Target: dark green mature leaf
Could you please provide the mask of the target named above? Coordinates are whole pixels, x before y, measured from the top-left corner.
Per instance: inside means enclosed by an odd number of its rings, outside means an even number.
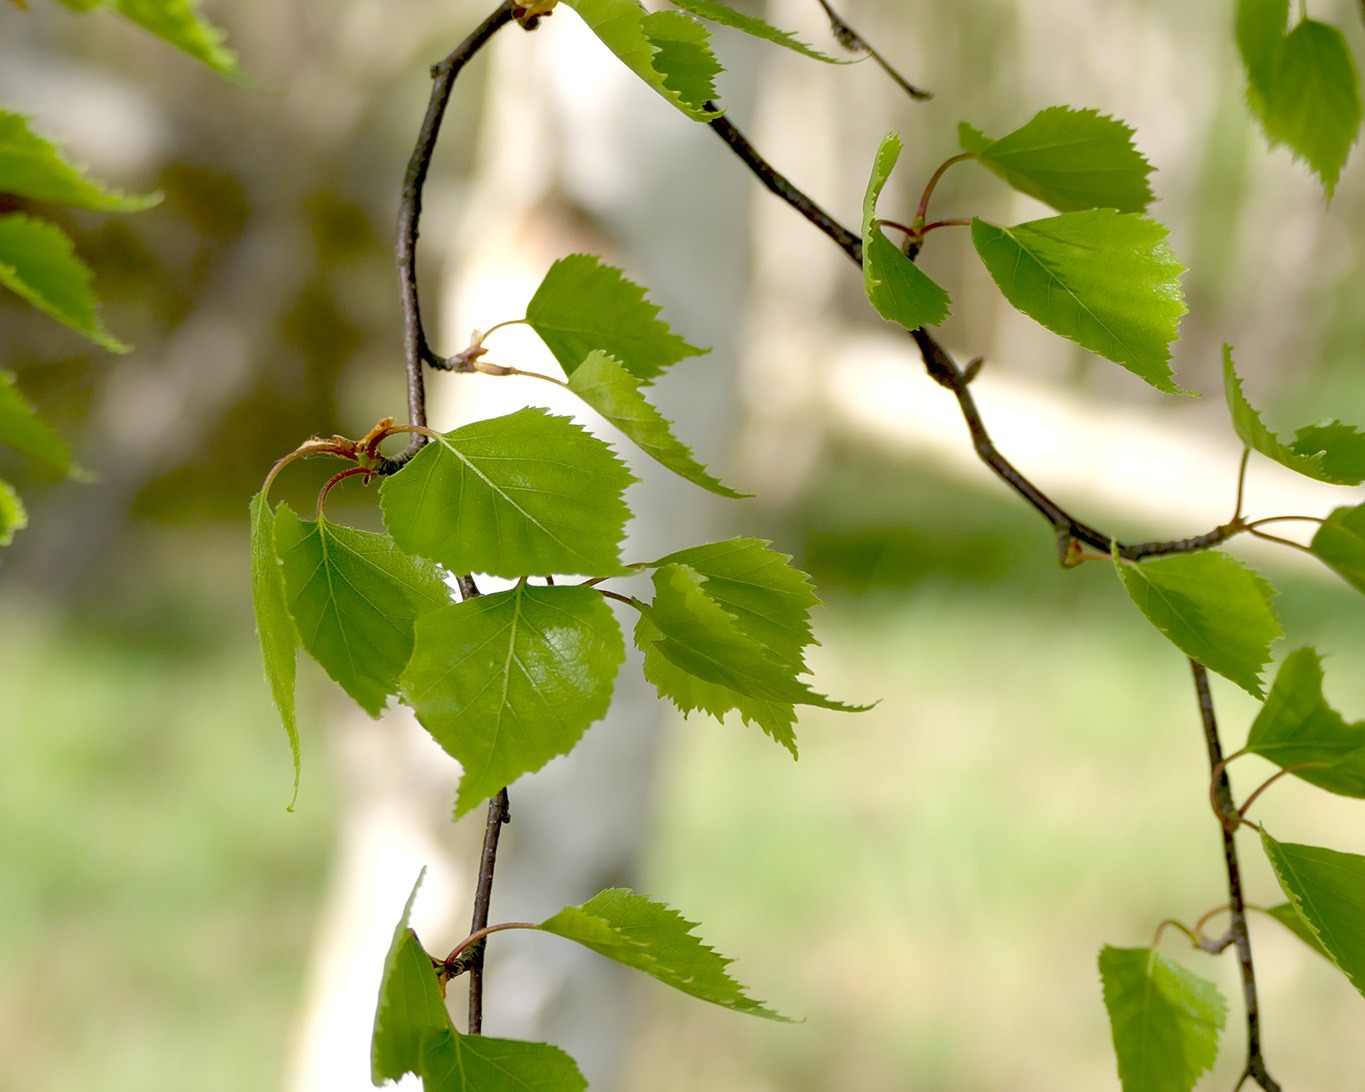
[[[1216,1060],[1219,1037],[1226,1023],[1227,1004],[1217,986],[1197,976],[1151,948],[1122,949],[1106,946],[1100,951],[1099,966],[1123,1092],[1189,1092]]]
[[[909,330],[940,324],[948,315],[951,301],[947,292],[918,268],[905,254],[888,239],[877,222],[877,204],[881,193],[900,155],[902,143],[897,133],[887,133],[879,148],[864,196],[862,227],[864,287],[867,297],[877,312],[888,321],[897,323]]]
[[[433,1036],[439,1036],[451,1026],[432,961],[407,923],[425,872],[424,868],[414,886],[395,929],[385,961],[379,993],[371,1047],[372,1080],[376,1085],[386,1080],[397,1080],[408,1072],[421,1073],[423,1068],[423,1044]]]
[[[39,417],[17,388],[15,376],[11,373],[0,370],[0,443],[64,476],[71,471],[70,451],[65,442],[52,426]]]
[[[1339,795],[1365,798],[1365,721],[1350,724],[1326,702],[1323,692],[1323,672],[1320,658],[1314,648],[1302,648],[1290,654],[1281,665],[1267,699],[1251,728],[1245,749],[1286,768],[1305,763],[1315,764],[1291,771],[1305,781]]]
[[[423,1050],[422,1073],[425,1092],[583,1092],[588,1085],[573,1059],[560,1049],[547,1043],[518,1041],[459,1034],[452,1026],[437,1035],[430,1036]]]
[[[710,352],[691,345],[657,318],[660,308],[649,302],[643,288],[627,279],[621,270],[603,264],[593,255],[577,254],[555,261],[528,304],[526,322],[538,333],[569,377],[589,354],[598,349],[613,357],[628,372],[646,384],[681,359]]]
[[[1350,508],[1342,507],[1334,510],[1315,533],[1310,545],[1311,552],[1358,590],[1365,593],[1365,504]]]
[[[1153,220],[1109,210],[1078,211],[1010,227],[998,227],[974,218],[971,231],[978,254],[1009,303],[1048,329],[1123,366],[1159,390],[1169,393],[1183,393],[1171,378],[1169,343],[1176,338],[1179,318],[1187,311],[1179,282],[1183,268],[1166,244],[1167,230]]]
[[[568,387],[654,460],[680,476],[715,494],[736,499],[748,496],[727,487],[697,462],[688,448],[673,436],[669,423],[640,393],[641,382],[605,353],[594,351],[570,374]]]
[[[1257,412],[1245,398],[1240,379],[1236,373],[1230,346],[1224,346],[1224,369],[1225,391],[1235,429],[1246,445],[1286,467],[1311,478],[1337,485],[1359,485],[1365,478],[1365,435],[1337,420],[1300,429],[1293,444],[1287,444],[1265,426]]]
[[[736,29],[821,61],[839,64],[853,62],[838,60],[818,51],[796,39],[791,33],[781,30],[756,17],[740,13],[728,5],[714,0],[669,0],[673,5],[709,21]]]
[[[0,214],[0,283],[48,314],[109,351],[127,352],[129,347],[108,333],[99,320],[96,299],[90,287],[94,277],[87,265],[76,256],[70,238],[57,226],[20,213]]]
[[[1358,990],[1365,996],[1365,857],[1319,847],[1277,842],[1262,828],[1262,844],[1283,890],[1300,916],[1307,924],[1332,960]]]
[[[1330,960],[1330,956],[1312,930],[1289,902],[1264,910],[1266,914],[1279,922],[1318,954]]]
[[[33,132],[25,115],[0,109],[0,192],[18,196],[100,211],[132,212],[147,208],[160,202],[160,195],[134,196],[115,188],[102,186],[64,158],[56,144]]]
[[[27,513],[18,495],[9,483],[0,478],[0,546],[12,544],[14,534],[27,526]]]
[[[576,942],[614,960],[644,972],[678,990],[729,1009],[784,1022],[791,1020],[748,997],[725,969],[733,961],[724,958],[691,933],[697,926],[670,908],[622,888],[604,890],[582,905],[566,907],[536,927]]]
[[[624,658],[624,641],[612,612],[598,591],[580,586],[532,586],[522,583],[514,589],[455,604],[417,621],[416,646],[402,680],[404,694],[426,730],[465,767],[454,815],[459,817],[522,774],[541,768],[552,758],[569,752],[592,723],[607,713],[617,671]]]
[[[1270,602],[1276,591],[1265,579],[1230,556],[1213,550],[1132,563],[1115,556],[1115,567],[1127,592],[1148,620],[1185,654],[1241,686],[1258,699],[1265,696],[1259,676],[1269,658],[1269,645],[1283,634]]]
[[[1101,208],[1139,214],[1154,200],[1147,178],[1153,168],[1133,145],[1133,130],[1123,122],[1093,111],[1059,106],[1044,109],[1022,127],[994,141],[964,123],[958,132],[963,149],[1018,191],[1038,199],[1062,212]]]
[[[299,639],[289,607],[283,571],[276,549],[275,532],[275,516],[263,491],[253,498],[250,505],[251,538],[250,545],[253,607],[266,676],[274,703],[278,711],[289,742],[294,768],[293,806],[298,794],[301,774],[301,758],[295,706],[296,656]]]
[[[722,70],[709,48],[709,33],[699,24],[677,11],[646,12],[637,0],[565,0],[613,53],[648,85],[693,120],[705,121],[717,116],[720,110],[708,111],[704,106],[715,98],[714,79]]]
[[[289,604],[302,645],[360,706],[375,717],[384,709],[389,694],[398,694],[398,679],[413,652],[413,623],[420,617],[450,603],[450,594],[436,567],[402,552],[388,536],[357,530],[319,518],[316,522],[301,520],[283,504],[276,515],[275,538]]]
[[[540,408],[527,408],[509,415],[461,427],[426,445],[401,471],[385,479],[380,492],[385,522],[401,549],[434,560],[455,573],[483,572],[511,578],[529,574],[572,573],[601,576],[627,572],[619,559],[619,546],[629,511],[621,495],[634,478],[609,447],[566,417],[552,416]]]

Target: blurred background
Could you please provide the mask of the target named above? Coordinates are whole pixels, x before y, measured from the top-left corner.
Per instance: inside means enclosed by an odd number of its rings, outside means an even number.
[[[1104,566],[1058,569],[1049,530],[974,462],[951,400],[863,301],[859,277],[836,249],[752,182],[713,137],[625,78],[564,9],[530,36],[512,29],[460,79],[428,191],[421,269],[439,350],[458,351],[469,329],[518,315],[528,292],[490,314],[480,293],[573,250],[594,249],[646,285],[680,333],[717,350],[660,383],[658,403],[715,471],[758,499],[695,510],[666,493],[639,542],[759,535],[794,555],[822,592],[813,680],[824,693],[880,705],[863,715],[805,714],[797,764],[753,729],[650,709],[633,781],[614,786],[635,815],[603,878],[628,882],[695,919],[753,993],[805,1023],[775,1026],[708,1007],[646,981],[612,978],[613,1012],[579,1000],[579,1022],[604,1037],[594,1088],[725,1091],[1116,1089],[1095,960],[1099,945],[1146,946],[1162,917],[1192,921],[1227,898],[1187,665],[1132,609]],[[0,1090],[303,1089],[320,969],[371,962],[350,945],[317,947],[318,924],[335,910],[359,752],[382,738],[318,670],[300,669],[304,791],[291,815],[289,755],[262,678],[248,596],[245,507],[274,460],[312,433],[358,435],[405,404],[392,232],[400,181],[430,89],[426,71],[488,13],[468,0],[207,2],[258,87],[235,86],[109,16],[76,17],[53,3],[0,7],[0,103],[27,113],[105,180],[166,199],[135,217],[55,212],[95,271],[109,329],[137,347],[127,358],[100,353],[9,295],[0,297],[0,362],[74,443],[93,484],[49,483],[0,463],[28,501],[32,525],[0,559]],[[1190,310],[1173,353],[1178,382],[1205,397],[1168,399],[1005,308],[961,235],[933,235],[922,263],[955,297],[944,342],[962,358],[987,357],[976,395],[1004,453],[1066,508],[1124,538],[1184,537],[1225,521],[1233,506],[1239,453],[1221,400],[1220,346],[1234,343],[1250,397],[1285,431],[1327,415],[1365,422],[1362,174],[1353,159],[1330,206],[1305,169],[1266,147],[1246,116],[1228,11],[1162,0],[897,5],[847,0],[842,14],[933,101],[910,103],[870,63],[833,69],[717,31],[732,118],[778,166],[843,222],[856,225],[871,155],[888,128],[906,141],[882,214],[910,213],[924,180],[955,148],[959,120],[998,135],[1052,104],[1099,108],[1135,125],[1185,277]],[[1357,1058],[1365,1006],[1343,978],[1270,921],[1254,923],[1267,1055],[1278,1080],[1300,1092],[1365,1088]],[[1351,719],[1365,712],[1365,623],[1353,592],[1294,553],[1234,544],[1279,586],[1286,651],[1311,642],[1327,654],[1327,695]],[[1256,807],[1277,837],[1365,853],[1365,809],[1284,783]],[[969,165],[949,172],[934,214],[1018,220],[1046,214]],[[1252,462],[1247,507],[1256,515],[1324,512],[1359,493],[1305,489],[1286,471]],[[543,915],[593,893],[508,879],[494,916]],[[832,49],[815,0],[741,5]],[[1239,747],[1255,707],[1236,687],[1214,680],[1227,749]],[[489,395],[438,377],[432,398],[443,428]],[[1235,1003],[1212,1089],[1235,1082],[1243,1041]],[[336,519],[373,526],[373,501],[358,487],[331,502]],[[1188,954],[1185,963],[1238,997],[1233,961]],[[1282,901],[1250,842],[1244,859],[1252,901]],[[313,465],[274,492],[303,506],[331,468]],[[1357,6],[1315,2],[1365,56]],[[413,873],[382,897],[381,954]],[[508,965],[542,958],[544,938],[508,939]],[[1253,757],[1232,770],[1243,797],[1270,771]],[[507,868],[536,860],[515,816]],[[463,931],[433,923],[427,947],[445,950]],[[439,770],[437,822],[454,777]],[[513,341],[495,359],[529,365]]]

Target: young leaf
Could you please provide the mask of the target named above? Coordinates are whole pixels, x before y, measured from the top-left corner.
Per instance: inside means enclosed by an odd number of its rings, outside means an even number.
[[[715,494],[736,499],[748,496],[725,486],[696,461],[690,450],[672,435],[669,422],[640,393],[641,382],[603,352],[595,350],[570,374],[568,387],[652,458],[678,475]]]
[[[385,522],[401,550],[432,559],[456,573],[483,572],[510,578],[536,573],[576,573],[599,576],[623,573],[618,548],[629,512],[621,495],[634,478],[609,447],[566,417],[553,416],[539,408],[527,408],[509,415],[461,427],[426,445],[401,471],[386,478],[380,490]]]
[[[1278,842],[1262,829],[1261,835],[1263,847],[1281,886],[1294,908],[1319,941],[1331,959],[1360,993],[1365,994],[1365,857],[1312,846]]]
[[[583,1092],[588,1086],[573,1059],[560,1049],[547,1043],[510,1040],[459,1034],[453,1026],[428,1037],[423,1048],[421,1073],[425,1092]]]
[[[7,194],[99,211],[126,212],[142,210],[159,203],[160,195],[133,196],[115,188],[101,186],[64,158],[55,144],[33,132],[25,115],[0,109],[0,188]]]
[[[1022,127],[994,141],[964,123],[958,130],[962,147],[986,167],[1018,191],[1041,200],[1061,212],[1103,208],[1126,213],[1142,213],[1154,199],[1147,178],[1153,168],[1133,145],[1133,130],[1123,122],[1093,111],[1057,106],[1041,111]]]
[[[669,0],[673,5],[709,21],[736,29],[821,61],[838,64],[851,62],[836,59],[826,55],[801,42],[788,32],[779,29],[756,17],[740,13],[728,5],[714,0]]]
[[[454,814],[457,818],[521,775],[539,769],[556,756],[568,753],[590,725],[607,712],[617,670],[624,659],[624,644],[618,624],[602,596],[591,588],[576,586],[532,586],[522,583],[513,589],[446,607],[417,621],[414,654],[402,678],[403,692],[426,730],[465,767]]]
[[[709,48],[709,35],[701,25],[678,11],[646,12],[637,0],[565,0],[609,49],[641,79],[690,118],[704,122],[718,115],[719,110],[709,111],[704,106],[715,98],[714,79],[722,70]]]
[[[386,1080],[396,1080],[410,1072],[421,1073],[423,1068],[423,1042],[433,1036],[438,1036],[451,1026],[432,961],[407,923],[425,872],[424,868],[414,886],[395,929],[385,961],[378,998],[371,1048],[372,1081],[377,1085]]]
[[[868,300],[883,318],[910,330],[939,324],[948,316],[951,302],[948,293],[925,273],[888,239],[877,222],[877,204],[881,193],[900,155],[902,143],[897,133],[886,134],[879,148],[864,195],[862,229],[864,287]]]
[[[1286,768],[1309,762],[1314,764],[1290,771],[1305,781],[1339,795],[1365,798],[1365,722],[1349,723],[1325,701],[1323,690],[1323,670],[1317,651],[1305,647],[1290,654],[1280,666],[1269,695],[1250,729],[1246,749]]]
[[[299,638],[289,607],[283,572],[276,550],[275,533],[275,517],[264,492],[253,497],[250,506],[251,537],[250,548],[253,607],[266,676],[272,696],[288,738],[294,769],[293,801],[297,799],[301,773],[301,756],[295,709],[296,654]]]
[[[1236,39],[1248,76],[1250,95],[1264,97],[1268,94],[1275,75],[1275,69],[1285,36],[1285,29],[1289,13],[1289,0],[1236,0],[1235,29]],[[1259,113],[1260,107],[1253,103]]]
[[[98,317],[96,300],[90,286],[93,278],[91,271],[75,254],[70,238],[56,226],[20,213],[0,215],[0,283],[48,314],[109,351],[125,353],[130,348],[106,332]]]
[[[1337,421],[1300,429],[1293,444],[1287,444],[1266,427],[1257,412],[1245,398],[1240,379],[1236,373],[1231,346],[1224,346],[1224,369],[1225,391],[1235,429],[1246,445],[1286,467],[1311,478],[1337,485],[1359,485],[1365,478],[1365,435]]]
[[[18,495],[9,483],[0,478],[0,547],[12,544],[14,533],[27,527],[27,513]]]
[[[1269,659],[1269,645],[1283,633],[1269,602],[1276,592],[1266,580],[1230,556],[1216,551],[1204,551],[1132,563],[1114,555],[1115,568],[1128,594],[1151,623],[1188,656],[1243,687],[1256,698],[1265,697],[1259,674]]]
[[[1226,1022],[1227,1004],[1217,986],[1195,975],[1153,949],[1122,949],[1105,946],[1099,955],[1099,966],[1123,1092],[1190,1092],[1203,1073],[1212,1067],[1217,1055],[1218,1040]]]
[[[1365,504],[1350,508],[1342,507],[1334,510],[1315,533],[1310,545],[1311,552],[1325,564],[1358,590],[1365,592]]]
[[[68,474],[71,469],[70,452],[65,442],[52,426],[38,416],[32,407],[17,389],[15,375],[0,370],[0,443],[62,475]]]
[[[1165,393],[1183,393],[1171,378],[1169,343],[1176,338],[1179,318],[1186,310],[1179,280],[1183,268],[1166,244],[1166,228],[1144,217],[1107,210],[1078,211],[1010,227],[997,227],[975,218],[971,227],[974,245],[991,276],[1010,304],[1048,329],[1124,367]]]
[[[789,1019],[747,996],[725,969],[732,960],[725,959],[691,933],[697,926],[670,908],[623,888],[604,890],[582,905],[566,907],[540,924],[536,928],[576,942],[611,959],[644,972],[675,989],[732,1010],[790,1023]]]
[[[1327,959],[1332,959],[1312,930],[1290,903],[1286,902],[1263,911],[1269,916],[1275,919],[1317,953]]]
[[[545,343],[569,377],[593,350],[600,350],[616,359],[627,372],[647,384],[683,358],[708,352],[686,342],[657,317],[660,309],[648,301],[644,289],[627,279],[621,270],[603,264],[593,255],[574,254],[553,263],[527,306],[526,321]]]
[[[413,624],[416,619],[451,602],[448,589],[435,567],[400,551],[389,537],[337,525],[321,517],[316,522],[301,520],[283,504],[276,515],[275,538],[289,604],[303,646],[360,706],[375,717],[384,709],[388,695],[398,693],[398,680],[413,651]]]
[[[210,23],[199,13],[197,0],[113,0],[113,6],[124,17],[210,67],[228,76],[241,77],[235,54],[224,45],[226,34]]]

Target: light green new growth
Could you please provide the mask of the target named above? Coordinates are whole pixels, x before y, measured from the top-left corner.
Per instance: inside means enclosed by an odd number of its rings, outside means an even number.
[[[1365,503],[1352,508],[1342,507],[1333,511],[1315,533],[1310,545],[1311,552],[1359,591],[1365,592]]]
[[[108,6],[125,18],[221,73],[236,78],[241,77],[235,54],[223,44],[225,40],[225,33],[206,20],[199,12],[197,0],[60,0],[69,8],[81,13]]]
[[[15,532],[22,530],[27,526],[27,513],[18,495],[9,483],[0,478],[0,547],[12,543]]]
[[[275,515],[263,491],[252,498],[250,509],[251,534],[250,550],[253,608],[266,676],[273,701],[278,711],[289,742],[294,770],[294,784],[290,810],[297,799],[301,774],[301,757],[295,705],[296,657],[299,639],[293,618],[289,611],[287,592],[275,542]]]
[[[72,468],[69,448],[58,432],[38,415],[32,406],[18,390],[15,377],[12,373],[0,370],[0,443],[54,472],[63,476],[69,474]]]
[[[669,0],[673,5],[709,21],[735,29],[774,43],[823,62],[840,64],[857,62],[836,59],[818,51],[795,38],[791,33],[781,30],[754,16],[743,14],[726,4],[713,0]]]
[[[0,192],[33,199],[104,212],[129,212],[142,210],[159,203],[160,195],[130,195],[119,189],[102,185],[64,158],[56,144],[33,131],[24,115],[0,109]]]

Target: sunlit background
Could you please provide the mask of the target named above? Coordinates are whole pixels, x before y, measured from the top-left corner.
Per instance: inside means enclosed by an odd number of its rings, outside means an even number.
[[[623,881],[682,910],[755,995],[805,1022],[782,1026],[723,1012],[628,975],[607,979],[615,1004],[565,992],[600,1073],[624,1090],[987,1092],[1118,1088],[1094,959],[1100,945],[1146,946],[1163,917],[1191,922],[1227,898],[1187,664],[1137,615],[1105,566],[1059,569],[1049,529],[974,461],[952,401],[862,299],[860,277],[835,248],[751,181],[710,134],[625,77],[564,9],[530,37],[513,28],[458,83],[430,188],[421,273],[440,347],[456,352],[472,327],[516,316],[523,278],[571,250],[597,250],[641,281],[683,334],[717,349],[659,385],[659,405],[716,471],[758,499],[693,508],[680,485],[635,533],[650,545],[752,533],[791,553],[821,589],[814,685],[873,711],[803,716],[798,764],[751,727],[650,710],[630,782],[608,782],[635,813],[588,891],[507,879],[494,917],[523,918]],[[493,0],[368,0],[208,3],[254,83],[236,86],[112,18],[41,1],[0,7],[0,103],[26,112],[104,179],[166,199],[134,217],[55,212],[95,271],[108,327],[137,348],[125,358],[100,353],[9,295],[0,296],[0,364],[73,442],[92,483],[49,483],[4,460],[33,523],[0,562],[0,1090],[306,1090],[319,981],[354,964],[377,976],[368,948],[318,948],[318,923],[334,914],[357,807],[357,756],[387,740],[315,669],[300,672],[304,790],[290,815],[290,758],[262,678],[248,596],[245,506],[274,460],[312,433],[358,435],[405,404],[392,231],[403,170],[428,96],[427,70],[485,16]],[[921,260],[955,297],[943,339],[962,358],[987,357],[976,395],[1004,453],[1075,514],[1131,540],[1197,534],[1232,514],[1239,452],[1221,400],[1221,345],[1232,342],[1251,398],[1286,430],[1328,415],[1365,423],[1364,177],[1353,159],[1330,206],[1306,169],[1265,145],[1245,114],[1228,10],[1167,0],[844,4],[843,15],[934,100],[912,103],[870,64],[833,68],[717,32],[732,120],[842,222],[855,224],[873,151],[893,127],[907,147],[882,206],[909,214],[928,174],[955,150],[959,120],[998,135],[1050,104],[1096,107],[1135,125],[1185,277],[1189,307],[1172,365],[1197,398],[1169,398],[1008,311],[959,233],[933,235]],[[1339,974],[1267,919],[1253,923],[1270,1069],[1294,1092],[1359,1090],[1365,1003]],[[1327,695],[1351,720],[1365,715],[1365,624],[1355,592],[1292,552],[1235,546],[1279,586],[1285,652],[1311,642],[1327,654]],[[1288,782],[1256,806],[1277,837],[1365,853],[1365,808]],[[968,164],[951,170],[934,199],[936,214],[1018,220],[1046,213]],[[1359,492],[1308,489],[1267,463],[1252,463],[1247,502],[1254,514],[1324,513]],[[1192,953],[1169,931],[1162,947],[1223,986],[1233,1011],[1211,1088],[1231,1088],[1244,1050],[1234,960]],[[491,1001],[554,940],[517,936],[492,953]],[[444,426],[505,390],[436,378],[432,405]],[[815,0],[771,0],[763,14],[833,50]],[[1227,746],[1239,747],[1255,707],[1235,686],[1214,681]],[[1317,0],[1311,14],[1336,22],[1365,57],[1358,5]],[[1252,902],[1282,901],[1252,842],[1244,853]],[[414,873],[378,897],[381,954]],[[506,867],[533,871],[537,849],[519,838],[515,786]],[[372,522],[372,500],[358,487],[334,501],[337,518]],[[422,939],[442,952],[461,938],[464,903]],[[330,468],[311,467],[278,492],[303,506]],[[1232,767],[1243,797],[1272,769],[1254,757]],[[433,823],[452,799],[454,779],[439,771]],[[551,811],[563,831],[595,820]]]

